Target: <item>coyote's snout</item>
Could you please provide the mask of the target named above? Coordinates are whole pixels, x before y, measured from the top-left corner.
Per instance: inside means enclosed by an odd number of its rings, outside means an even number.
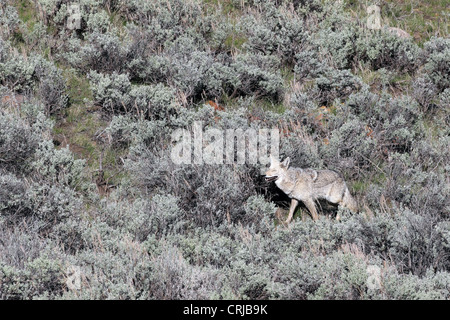
[[[358,210],[356,202],[350,193],[343,178],[337,172],[330,170],[321,170],[294,168],[289,167],[290,158],[286,158],[282,163],[271,156],[271,162],[269,170],[265,174],[266,181],[274,181],[277,186],[292,199],[288,217],[286,223],[291,222],[298,201],[302,201],[306,206],[310,212],[314,220],[318,219],[317,209],[315,203],[316,199],[325,199],[332,203],[344,206],[354,212]],[[339,219],[338,215],[335,219]]]

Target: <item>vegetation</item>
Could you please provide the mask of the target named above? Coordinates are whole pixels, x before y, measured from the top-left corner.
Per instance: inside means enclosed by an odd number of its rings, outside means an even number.
[[[450,106],[450,42],[448,31],[448,5],[446,1],[364,1],[202,0],[80,0],[80,26],[70,31],[67,19],[74,19],[69,0],[0,1],[0,299],[450,299],[450,218],[449,214]],[[289,199],[273,185],[262,180],[263,164],[177,165],[170,158],[173,131],[192,127],[195,121],[202,121],[203,129],[280,129],[280,155],[291,158],[291,166],[333,169],[342,173],[362,209],[357,214],[321,203],[320,220],[313,221],[301,205],[291,225],[282,224]],[[366,7],[372,3],[380,6],[383,26],[400,27],[413,36],[405,39],[386,30],[368,30]],[[332,219],[338,209],[341,219]]]

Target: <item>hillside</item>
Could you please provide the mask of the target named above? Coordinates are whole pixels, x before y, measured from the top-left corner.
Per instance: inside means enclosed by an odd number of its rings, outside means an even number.
[[[449,2],[444,0],[422,1],[284,0],[79,0],[0,0],[0,299],[450,299],[450,73]],[[357,214],[323,201],[318,204],[320,219],[313,221],[301,202],[290,225],[284,224],[290,199],[262,175],[268,165],[261,159],[250,161],[250,142],[242,134],[273,128],[278,132],[280,161],[289,157],[291,167],[335,170],[344,178],[359,207]],[[230,161],[220,152],[215,162],[205,156],[214,140],[205,138],[208,132],[228,132],[237,132]],[[180,164],[173,160],[178,132],[188,132],[189,161]],[[367,11],[368,5],[378,5],[381,29],[370,28],[373,14]],[[246,160],[242,164],[234,146],[244,141]],[[204,139],[194,146],[199,131]],[[198,147],[204,154],[198,162]]]

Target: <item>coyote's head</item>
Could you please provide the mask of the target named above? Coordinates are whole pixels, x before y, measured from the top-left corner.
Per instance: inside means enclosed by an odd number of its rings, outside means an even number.
[[[288,156],[283,162],[281,162],[271,156],[270,159],[271,161],[269,169],[265,174],[265,180],[269,182],[274,181],[275,181],[281,177],[285,176],[286,173],[289,166],[289,165],[290,160]]]

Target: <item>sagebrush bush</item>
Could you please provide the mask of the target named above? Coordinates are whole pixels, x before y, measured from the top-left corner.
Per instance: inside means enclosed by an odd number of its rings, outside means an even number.
[[[26,164],[33,156],[41,139],[39,136],[27,122],[21,119],[17,119],[11,115],[0,112],[0,168],[5,168],[9,170],[22,170]]]
[[[52,115],[57,113],[68,106],[68,96],[66,92],[67,87],[61,71],[51,62],[46,60],[40,55],[34,55],[27,57],[20,55],[8,53],[7,44],[1,43],[0,46],[4,46],[5,54],[4,61],[0,60],[0,81],[3,86],[7,87],[10,91],[22,94],[26,94],[33,90],[40,98],[41,102],[45,107],[45,111],[47,115]]]
[[[324,60],[331,60],[328,62],[338,69],[344,69],[351,68],[356,61],[357,57],[356,41],[361,35],[361,30],[356,26],[352,24],[344,23],[341,29],[337,30],[333,27],[321,30],[317,34],[318,39],[314,39],[314,45],[324,58]],[[332,57],[327,59],[327,55]]]
[[[362,82],[360,78],[354,75],[348,70],[331,70],[329,72],[316,78],[315,84],[313,90],[317,100],[321,105],[328,104],[332,103],[335,99],[340,98],[345,98],[350,94],[359,90],[362,86]]]
[[[94,71],[90,71],[89,77],[95,103],[100,105],[108,112],[115,114],[128,113],[152,119],[161,119],[167,116],[177,108],[177,104],[174,90],[161,84],[146,86],[148,85],[134,86],[132,85],[127,74],[118,74],[114,73],[110,76],[106,74],[100,74]]]
[[[31,90],[33,83],[34,65],[21,56],[11,56],[7,55],[5,61],[0,63],[0,74],[1,84],[5,86],[14,91],[23,92]]]
[[[224,277],[218,271],[211,268],[202,268],[188,263],[182,256],[177,248],[173,247],[169,247],[166,251],[156,258],[153,265],[154,270],[150,281],[149,296],[155,299],[210,299],[220,291],[220,281]],[[167,285],[169,283],[175,285]]]
[[[167,50],[169,56],[170,66],[168,82],[172,85],[179,88],[183,92],[185,99],[189,99],[192,97],[198,97],[206,87],[207,80],[206,75],[207,70],[211,68],[214,62],[213,56],[209,53],[202,50],[198,50],[194,39],[190,37],[180,37],[179,39],[175,40]]]
[[[433,82],[428,75],[424,75],[426,76],[418,77],[413,83],[413,90],[412,95],[420,105],[425,112],[429,110],[433,101],[438,95],[438,91],[437,87]]]
[[[450,78],[448,74],[448,71],[450,67],[450,43],[449,39],[441,38],[434,38],[424,44],[425,54],[425,63],[424,68],[428,76],[431,80],[437,87],[440,92],[450,87]]]
[[[102,10],[98,12],[90,13],[87,19],[86,18],[87,31],[91,33],[94,32],[104,33],[105,32],[110,28],[110,21],[109,16],[106,11]]]
[[[66,185],[74,187],[78,185],[82,179],[83,169],[86,160],[76,159],[75,160],[73,155],[68,148],[59,149],[59,150],[54,149],[53,143],[47,140],[42,142],[41,142],[36,150],[35,159],[32,164],[33,167],[42,180],[46,180],[54,184]]]
[[[127,3],[126,7],[125,17],[131,21],[137,21],[143,25],[149,26],[153,33],[153,37],[162,44],[168,40],[172,40],[183,34],[192,27],[199,23],[201,11],[201,2],[196,0],[192,1],[171,0],[167,1],[159,0],[151,2],[140,0],[134,0]]]
[[[0,211],[3,216],[14,215],[19,217],[27,214],[31,209],[31,207],[26,196],[26,191],[27,187],[25,181],[19,179],[15,176],[9,173],[0,175]]]
[[[68,53],[65,53],[68,62],[86,72],[90,70],[95,70],[99,72],[110,73],[116,72],[121,73],[124,71],[125,64],[128,48],[126,44],[122,42],[118,36],[113,30],[106,33],[102,33],[95,31],[88,35],[88,38],[85,45],[80,47],[80,42],[74,39],[73,41],[68,43],[69,46]]]
[[[328,69],[327,63],[320,58],[318,52],[311,49],[312,48],[308,48],[303,50],[296,54],[295,58],[296,62],[294,70],[296,77],[299,81],[304,81],[308,79],[313,79],[321,75],[325,74]]]
[[[283,61],[292,63],[294,56],[300,49],[307,34],[304,30],[303,25],[303,18],[299,13],[284,5],[276,7],[272,1],[259,2],[260,6],[257,13],[246,16],[241,22],[242,28],[247,37],[244,48],[256,53],[262,53],[266,55],[276,54]]]
[[[450,105],[450,88],[448,88],[444,90],[439,96],[440,101],[440,105],[444,107]]]
[[[47,115],[53,115],[59,112],[68,106],[68,96],[66,92],[67,88],[65,81],[60,70],[52,63],[37,55],[34,59],[34,75],[37,79],[38,83],[38,94],[41,98],[41,101],[45,107],[45,111]]]
[[[329,141],[329,144],[323,145],[321,155],[326,159],[334,159],[334,164],[339,171],[344,169],[351,170],[352,168],[367,169],[372,166],[371,160],[374,160],[373,154],[373,150],[377,143],[376,139],[367,135],[366,126],[358,119],[354,118],[349,120],[336,129],[332,131]]]
[[[15,32],[16,32],[20,24],[20,20],[18,14],[16,10],[13,6],[8,5],[5,1],[0,4],[0,24],[2,27],[0,33],[0,37],[6,39],[10,36]]]
[[[406,71],[410,72],[416,70],[419,64],[419,59],[421,51],[419,47],[410,39],[404,39],[384,30],[363,33],[356,41],[356,53],[357,59],[367,63],[375,70],[382,68],[393,68],[400,71]]]
[[[45,299],[56,293],[59,295],[63,293],[64,289],[64,284],[62,280],[64,275],[64,271],[61,267],[61,261],[42,256],[28,262],[25,269],[17,269],[0,263],[0,279],[2,279],[0,286],[1,298],[7,300],[41,298]]]
[[[249,95],[254,94],[258,97],[265,96],[270,98],[276,101],[282,99],[283,87],[283,82],[280,72],[276,70],[280,60],[273,56],[265,56],[258,54],[242,54],[237,56],[231,65],[231,67],[237,75],[236,83],[233,84],[234,90],[237,94]]]
[[[254,193],[250,187],[252,180],[245,168],[234,168],[230,166],[198,165],[187,165],[176,168],[167,155],[161,152],[149,150],[144,150],[139,156],[135,155],[127,165],[129,169],[147,190],[164,189],[180,198],[180,204],[188,214],[189,219],[194,225],[203,226],[217,226],[226,222],[235,222],[248,219],[243,208],[233,206],[237,202],[243,202]],[[161,160],[155,162],[155,157]]]

